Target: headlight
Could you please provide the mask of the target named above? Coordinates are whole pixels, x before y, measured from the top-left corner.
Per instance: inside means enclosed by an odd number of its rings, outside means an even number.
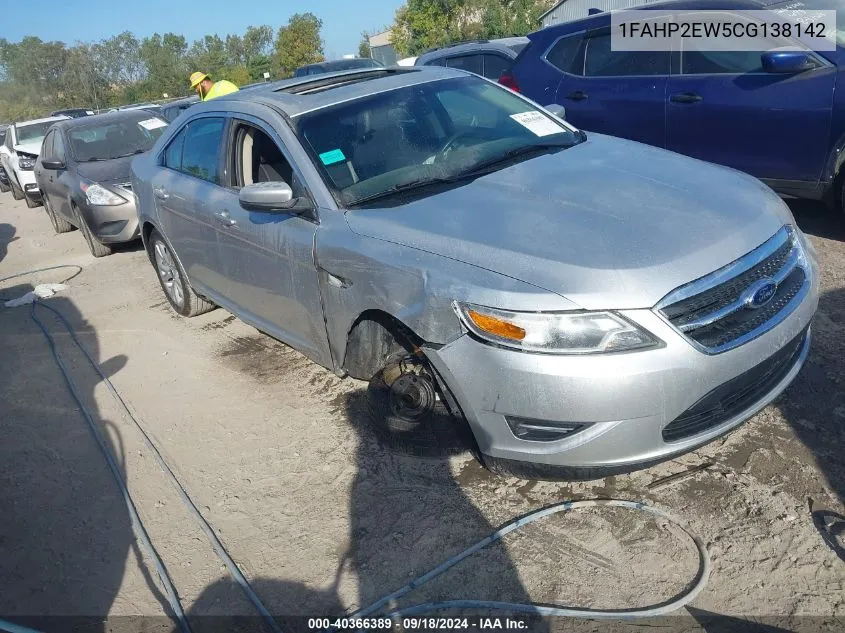
[[[90,204],[102,206],[111,206],[123,204],[127,202],[125,198],[97,183],[87,183],[83,182],[80,187],[85,194]]]
[[[21,170],[33,170],[38,157],[27,154],[19,153],[18,156],[18,164]]]
[[[645,349],[661,346],[659,339],[618,315],[611,312],[515,312],[456,302],[452,304],[465,327],[479,338],[495,344],[528,352],[567,354],[583,354],[606,353]]]

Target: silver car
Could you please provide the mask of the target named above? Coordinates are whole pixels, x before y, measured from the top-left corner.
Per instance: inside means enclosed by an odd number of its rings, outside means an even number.
[[[132,178],[142,236],[170,304],[187,317],[219,305],[341,375],[368,380],[376,417],[391,434],[410,437],[424,432],[443,408],[471,430],[482,461],[494,470],[540,477],[581,478],[630,471],[688,451],[732,430],[772,400],[793,380],[808,355],[811,321],[818,302],[818,271],[813,252],[782,200],[760,182],[742,173],[629,141],[579,131],[528,99],[482,78],[446,68],[388,68],[291,80],[195,106],[175,120],[150,153],[133,161]]]

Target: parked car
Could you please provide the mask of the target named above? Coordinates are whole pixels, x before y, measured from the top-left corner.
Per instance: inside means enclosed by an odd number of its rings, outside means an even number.
[[[67,120],[68,116],[59,116],[14,123],[8,128],[4,144],[0,149],[0,163],[8,177],[13,196],[17,200],[25,199],[28,208],[34,208],[41,205],[41,195],[33,171],[44,138],[49,128],[58,121]]]
[[[94,115],[94,111],[80,108],[75,108],[73,109],[59,110],[51,113],[51,116],[59,116],[63,115],[72,118],[77,118],[86,116],[90,116]]]
[[[472,74],[444,68],[389,68],[332,75],[294,80],[196,105],[164,133],[151,152],[132,161],[132,179],[144,243],[168,301],[179,315],[194,316],[218,305],[339,374],[370,381],[370,399],[385,429],[400,436],[426,427],[444,406],[468,423],[485,463],[493,469],[544,476],[589,477],[632,470],[691,450],[731,430],[774,399],[793,379],[808,356],[810,322],[818,304],[818,267],[811,247],[782,200],[765,185],[745,174],[625,140],[579,131],[520,95]]]
[[[300,67],[295,70],[294,77],[298,77],[350,70],[360,69],[379,68],[383,66],[380,63],[370,58],[355,58],[353,59],[342,59],[338,60],[321,62],[307,65]]]
[[[804,198],[843,202],[845,146],[845,93],[836,87],[845,75],[845,31],[836,31],[836,51],[810,51],[788,38],[770,38],[771,50],[758,52],[720,52],[696,50],[689,39],[683,52],[624,52],[611,50],[610,14],[604,13],[573,22],[553,26],[529,35],[532,43],[501,82],[544,104],[563,104],[568,120],[580,128],[635,140],[747,172],[763,180],[781,194]],[[649,5],[660,9],[711,10],[790,9],[795,4],[779,0],[713,2],[709,0],[687,0]],[[803,0],[800,9],[833,9],[845,20],[845,7],[840,0]],[[773,50],[785,46],[798,46],[800,50]],[[703,14],[704,22],[717,19]]]
[[[0,165],[0,193],[5,193],[11,191],[9,179],[1,163]],[[4,124],[5,125],[0,125],[0,152],[2,152],[2,148],[5,143],[6,134],[9,126]]]
[[[129,177],[131,160],[151,148],[167,126],[167,122],[142,109],[119,112],[70,120],[54,125],[45,138],[41,152],[35,166],[35,175],[43,197],[45,210],[56,233],[66,233],[76,226],[80,231],[94,257],[110,255],[113,245],[137,239],[139,235],[135,202]]]
[[[167,103],[162,106],[162,115],[167,121],[171,123],[186,109],[195,104],[200,102],[199,96],[194,95],[186,98],[177,100]]]
[[[434,49],[426,52],[417,57],[414,66],[427,66],[434,65],[462,69],[497,81],[502,75],[510,69],[520,52],[528,46],[530,40],[526,37],[512,37],[490,40],[479,40],[457,43],[441,48]]]

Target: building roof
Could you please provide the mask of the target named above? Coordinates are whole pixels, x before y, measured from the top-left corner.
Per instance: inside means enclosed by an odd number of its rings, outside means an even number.
[[[388,30],[369,36],[369,43],[371,47],[375,47],[389,45],[392,43],[392,29],[388,29]]]
[[[567,1],[568,0],[560,0],[560,1],[556,3],[550,8],[542,14],[539,16],[538,20],[541,21],[548,15],[554,11],[556,9]]]

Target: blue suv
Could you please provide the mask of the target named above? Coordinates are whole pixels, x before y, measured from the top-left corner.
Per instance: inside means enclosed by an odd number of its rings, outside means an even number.
[[[610,14],[600,13],[577,21],[549,27],[528,36],[531,42],[500,82],[543,105],[558,104],[564,106],[567,120],[585,130],[628,138],[741,170],[759,178],[783,195],[836,202],[842,209],[845,153],[845,88],[842,75],[845,69],[845,31],[836,30],[837,50],[829,52],[770,50],[799,44],[786,38],[773,38],[769,52],[712,52],[689,49],[669,52],[623,52],[611,50]],[[845,25],[845,0],[756,1],[684,0],[647,5],[651,8],[714,11],[794,8],[836,10],[838,25]]]

